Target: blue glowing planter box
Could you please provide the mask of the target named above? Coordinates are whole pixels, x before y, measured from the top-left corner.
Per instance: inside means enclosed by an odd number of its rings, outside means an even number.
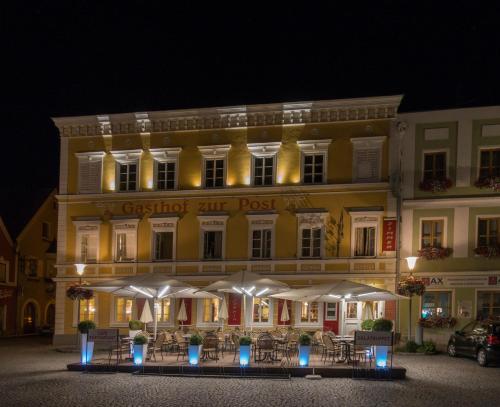
[[[145,358],[147,354],[147,344],[134,344],[133,347],[133,357],[134,365],[142,365],[144,362]]]
[[[249,365],[250,359],[250,345],[240,345],[240,366],[242,367],[246,367]]]
[[[81,337],[81,364],[85,365],[91,362],[93,354],[94,342],[92,341],[88,342],[87,339],[87,333],[82,333],[80,337]]]
[[[189,345],[188,350],[188,356],[189,364],[195,366],[199,364],[200,355],[201,353],[202,345]]]
[[[375,346],[375,362],[376,368],[386,368],[387,364],[388,346]]]
[[[299,345],[299,366],[301,367],[305,367],[309,365],[311,346],[309,345]]]

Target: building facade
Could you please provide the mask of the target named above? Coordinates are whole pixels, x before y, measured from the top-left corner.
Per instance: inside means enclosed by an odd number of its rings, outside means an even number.
[[[55,282],[51,279],[56,276],[57,220],[58,213],[55,188],[46,198],[21,231],[16,240],[16,260],[18,295],[17,300],[17,333],[21,335],[26,334],[37,334],[41,332],[53,332],[55,321]]]
[[[8,336],[16,334],[16,325],[17,307],[16,302],[17,298],[15,264],[15,254],[14,243],[1,217],[0,218],[0,336]]]
[[[67,286],[78,281],[74,264],[85,263],[84,280],[90,282],[149,272],[163,273],[200,288],[239,270],[250,270],[298,287],[342,279],[357,281],[393,290],[395,285],[396,259],[395,225],[396,207],[389,180],[398,162],[395,119],[401,96],[204,109],[61,118],[54,119],[61,136],[61,152],[57,255],[55,344],[73,341],[77,320],[77,304],[66,298]],[[339,330],[340,314],[344,315],[348,332],[358,327],[364,316],[385,316],[396,320],[395,303],[348,303],[345,310],[339,310],[337,304],[290,304],[291,321],[281,322],[279,317],[284,302],[270,299],[256,300],[244,316],[239,296],[227,295],[229,310],[228,326],[266,328],[287,325],[304,328]],[[92,319],[101,327],[127,328],[129,319],[138,317],[143,302],[96,292],[94,298],[80,303],[80,319]],[[199,329],[218,327],[218,300],[186,300],[188,319],[182,324]],[[159,327],[175,327],[179,301],[164,299],[158,317]]]
[[[417,318],[428,318],[432,316],[456,318],[460,327],[468,320],[478,318],[500,317],[500,198],[498,194],[500,177],[500,106],[411,113],[399,115],[403,141],[402,161],[403,175],[402,192],[403,200],[401,250],[402,258],[409,256],[419,256],[414,274],[422,278],[427,287],[426,293],[417,301],[413,301],[412,325],[417,325]],[[426,330],[426,336],[446,345],[450,330]],[[408,304],[402,302],[400,316],[407,315]],[[407,320],[401,320],[401,331],[406,333]],[[408,269],[403,269],[403,276],[407,274]]]

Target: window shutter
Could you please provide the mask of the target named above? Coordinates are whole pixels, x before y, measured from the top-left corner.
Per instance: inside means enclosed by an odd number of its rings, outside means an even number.
[[[379,181],[380,149],[360,149],[355,151],[356,172],[355,176],[355,180],[359,182],[372,182]]]
[[[97,248],[98,240],[97,235],[93,234],[89,235],[88,239],[87,256],[87,261],[89,262],[93,262],[97,261]]]
[[[79,165],[79,193],[97,193],[101,192],[101,181],[102,163],[102,159],[92,158],[92,161],[86,160],[80,160]]]
[[[135,260],[136,256],[136,237],[135,233],[132,233],[128,232],[126,238],[126,255],[127,259],[134,260]]]

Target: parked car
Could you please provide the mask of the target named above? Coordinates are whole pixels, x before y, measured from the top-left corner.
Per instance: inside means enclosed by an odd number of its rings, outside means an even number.
[[[449,356],[454,357],[461,355],[476,358],[480,366],[486,366],[491,362],[500,362],[500,321],[495,322],[487,321],[472,321],[463,328],[450,336],[447,349]]]

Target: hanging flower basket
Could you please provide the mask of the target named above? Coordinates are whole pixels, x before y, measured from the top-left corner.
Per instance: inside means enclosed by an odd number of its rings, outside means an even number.
[[[426,247],[418,251],[418,256],[427,260],[435,260],[442,259],[446,258],[450,256],[452,252],[452,248],[432,247]]]
[[[481,256],[489,258],[492,257],[496,257],[500,256],[500,247],[496,246],[483,246],[474,249],[475,254]]]
[[[420,326],[428,328],[451,328],[455,326],[457,322],[456,318],[450,317],[431,316],[427,318],[420,318],[418,322]]]
[[[491,189],[492,191],[497,192],[500,190],[500,177],[485,177],[477,180],[474,185],[480,189],[487,188]]]
[[[423,281],[411,275],[407,278],[402,280],[398,283],[397,293],[400,295],[411,297],[413,295],[420,296],[424,294],[425,290],[425,285]]]
[[[441,179],[428,179],[421,182],[420,181],[419,188],[420,190],[428,192],[444,192],[452,186],[452,181],[448,178],[443,178]]]
[[[69,299],[74,300],[87,300],[92,298],[93,296],[93,292],[92,290],[87,288],[82,284],[74,284],[67,288],[66,294]]]

